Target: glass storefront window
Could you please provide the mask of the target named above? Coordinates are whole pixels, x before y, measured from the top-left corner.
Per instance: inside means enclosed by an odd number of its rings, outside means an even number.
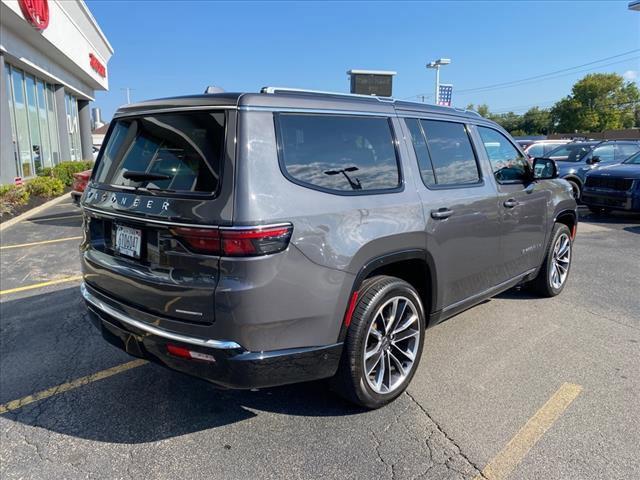
[[[30,75],[25,75],[25,83],[27,106],[28,119],[30,135],[30,145],[32,156],[33,164],[35,168],[35,174],[41,171],[43,166],[42,162],[43,152],[36,98],[36,85],[34,77]]]
[[[42,167],[52,167],[50,132],[50,127],[47,114],[45,96],[45,89],[44,82],[37,80],[36,88],[38,115],[40,127],[40,133],[42,144],[41,158],[42,158]]]
[[[21,176],[25,177],[29,177],[35,174],[32,161],[31,152],[31,146],[27,113],[25,98],[23,72],[17,69],[12,68],[12,86],[14,105],[14,112],[17,137],[18,156],[21,164]]]
[[[61,161],[59,147],[59,135],[57,119],[57,114],[55,102],[55,91],[53,86],[47,83],[46,88],[46,104],[48,120],[50,131],[52,158],[53,164],[56,165]]]
[[[42,168],[54,166],[60,161],[58,124],[53,86],[44,81],[6,63],[5,70],[8,94],[7,98],[10,115],[13,149],[16,161],[17,175],[27,178],[36,175]],[[77,144],[79,145],[79,134]]]
[[[79,123],[77,105],[77,101],[75,97],[69,94],[65,94],[65,102],[69,132],[69,139],[71,160],[81,160],[82,158],[79,129]]]

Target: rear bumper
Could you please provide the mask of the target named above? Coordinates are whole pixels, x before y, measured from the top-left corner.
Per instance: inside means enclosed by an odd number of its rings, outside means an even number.
[[[134,319],[128,316],[111,303],[104,302],[84,283],[80,289],[89,310],[89,318],[108,342],[134,356],[146,359],[174,370],[204,379],[223,387],[239,389],[262,388],[332,377],[336,372],[342,351],[342,343],[324,346],[286,349],[273,351],[253,352],[247,350],[235,342],[187,336],[168,331]],[[191,351],[202,354],[210,360],[187,359],[170,355],[167,350],[168,344],[186,348]]]
[[[601,207],[634,212],[640,212],[640,194],[636,191],[623,191],[596,189],[586,187],[583,192],[582,197],[582,202],[589,206]]]

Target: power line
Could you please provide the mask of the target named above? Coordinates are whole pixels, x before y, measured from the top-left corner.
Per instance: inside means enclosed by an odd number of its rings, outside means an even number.
[[[468,89],[460,90],[457,93],[467,92],[486,89],[487,88],[499,87],[515,83],[537,79],[573,70],[616,58],[628,55],[640,51],[640,49],[634,49],[629,51],[615,55],[596,60],[583,64],[558,70],[521,79],[489,85],[481,87],[477,87]],[[631,60],[626,58],[624,61]]]
[[[628,55],[640,51],[640,49],[634,49],[626,52],[592,61],[587,63],[547,73],[512,81],[460,90],[455,92],[455,95],[473,93],[483,91],[483,92],[498,88],[502,88],[508,86],[518,86],[533,83],[531,80],[549,80],[575,74],[593,70],[625,62],[639,58],[637,56],[610,63],[581,71],[566,73],[562,75],[556,75],[559,73],[566,72],[612,59]],[[413,98],[424,94],[420,94],[407,97],[405,99]]]

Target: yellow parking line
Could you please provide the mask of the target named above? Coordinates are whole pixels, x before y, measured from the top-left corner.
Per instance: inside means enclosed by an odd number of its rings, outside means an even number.
[[[57,239],[43,241],[12,245],[4,246],[0,246],[0,250],[11,249],[41,245],[54,243],[66,241],[77,240],[82,239],[82,236],[75,236],[73,237],[69,237]]]
[[[30,222],[45,221],[49,221],[65,219],[74,218],[80,218],[83,216],[80,214],[76,214],[72,215],[56,217],[32,218],[26,220]]]
[[[527,422],[496,457],[495,456],[483,470],[481,475],[477,475],[474,480],[485,478],[491,480],[501,480],[508,477],[531,449],[569,406],[582,390],[580,385],[564,383],[546,403]]]
[[[96,381],[101,380],[146,364],[148,361],[141,359],[137,359],[105,370],[76,379],[16,400],[14,400],[0,406],[0,415],[11,411],[16,410],[32,403],[69,391]]]
[[[40,288],[48,286],[67,282],[76,281],[82,279],[82,275],[77,275],[75,276],[67,277],[55,280],[48,281],[36,284],[29,285],[5,290],[0,290],[0,295],[2,295]]]

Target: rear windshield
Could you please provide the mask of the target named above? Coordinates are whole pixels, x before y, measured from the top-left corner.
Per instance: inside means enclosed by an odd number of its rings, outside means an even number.
[[[100,184],[171,192],[212,193],[216,191],[220,182],[221,160],[224,145],[225,119],[225,112],[184,112],[122,118],[115,121],[95,171],[94,181]],[[126,178],[125,172],[135,173],[134,178]]]

